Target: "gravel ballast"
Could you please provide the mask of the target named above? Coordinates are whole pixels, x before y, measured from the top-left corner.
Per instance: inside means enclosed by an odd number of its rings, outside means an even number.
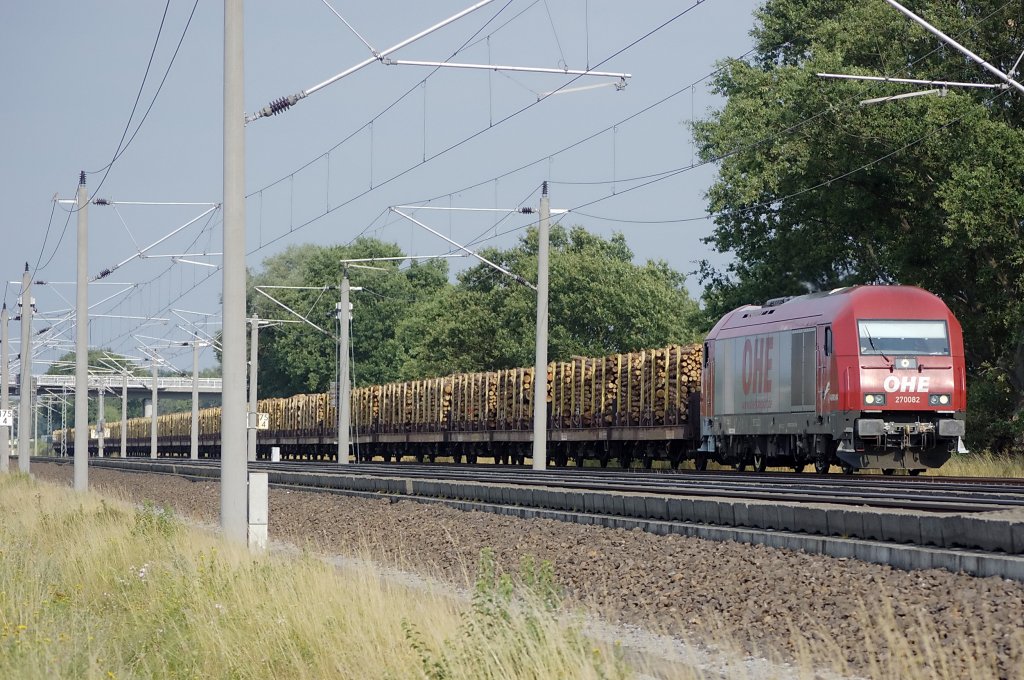
[[[432,504],[363,499],[325,493],[270,489],[270,533],[273,540],[313,546],[326,553],[364,556],[385,564],[465,583],[483,548],[492,548],[500,566],[514,572],[525,555],[553,563],[556,577],[574,599],[615,620],[686,639],[719,644],[734,642],[744,651],[781,660],[813,660],[871,676],[903,667],[919,678],[935,674],[934,649],[948,665],[942,677],[1024,677],[1024,584],[997,578],[978,578],[936,570],[904,572],[875,564],[741,544],[564,523],[551,520],[526,520],[480,512],[464,512]],[[91,468],[89,482],[96,491],[117,493],[134,502],[149,500],[199,522],[215,523],[219,520],[220,494],[218,482]],[[33,464],[33,473],[43,479],[70,484],[72,469],[70,465]],[[879,622],[891,622],[884,633]]]

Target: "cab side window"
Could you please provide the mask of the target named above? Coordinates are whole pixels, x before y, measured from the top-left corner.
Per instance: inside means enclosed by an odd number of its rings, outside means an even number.
[[[831,356],[833,352],[833,337],[831,327],[826,327],[824,337],[824,352],[826,356]]]

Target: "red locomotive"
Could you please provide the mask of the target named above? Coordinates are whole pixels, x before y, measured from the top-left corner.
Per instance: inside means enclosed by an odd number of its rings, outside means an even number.
[[[800,472],[810,462],[820,474],[837,462],[847,474],[861,468],[879,468],[886,474],[904,468],[912,474],[944,464],[960,444],[965,431],[966,381],[961,325],[942,301],[927,291],[911,286],[858,286],[796,297],[770,300],[762,306],[740,307],[719,320],[705,341],[702,378],[701,439],[697,465],[708,458],[742,469],[751,464],[756,471],[770,466],[788,466]]]

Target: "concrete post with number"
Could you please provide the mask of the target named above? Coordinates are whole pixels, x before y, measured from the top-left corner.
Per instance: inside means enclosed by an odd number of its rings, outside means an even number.
[[[77,246],[75,340],[75,409],[74,489],[80,493],[88,489],[88,451],[89,435],[88,408],[88,259],[87,255],[88,247],[87,237],[88,233],[88,198],[85,182],[85,171],[80,174],[77,198]]]
[[[257,430],[256,426],[257,400],[258,351],[259,317],[255,313],[250,320],[251,325],[250,334],[250,351],[249,372],[248,403],[249,419],[247,433],[247,461],[256,461],[257,445]]]
[[[342,278],[338,311],[339,325],[339,365],[338,400],[338,440],[337,463],[347,465],[350,461],[350,406],[351,396],[349,360],[350,302],[350,283],[346,270]]]
[[[31,366],[32,346],[31,342],[32,304],[31,281],[28,262],[26,262],[23,276],[21,302],[21,336],[19,374],[18,446],[19,472],[26,474],[30,474],[30,452],[31,418],[30,411],[32,398],[31,383]]]
[[[10,437],[13,414],[10,408],[9,380],[9,344],[8,331],[9,315],[5,301],[0,314],[0,473],[9,473],[10,459]]]
[[[103,459],[105,447],[105,431],[104,396],[105,388],[101,385],[98,391],[98,403],[97,426],[98,452],[98,457]]]
[[[547,418],[548,291],[549,283],[548,261],[549,255],[549,225],[550,209],[547,182],[543,182],[540,203],[538,263],[535,363],[534,384],[534,410],[532,468],[536,470],[546,470]]]
[[[158,456],[157,444],[158,394],[157,386],[158,380],[158,363],[154,357],[152,360],[152,382],[151,401],[152,405],[151,418],[151,443],[150,458],[155,460]]]
[[[121,416],[120,447],[120,458],[126,458],[126,452],[127,448],[126,444],[127,434],[127,400],[128,372],[126,368],[122,377]]]
[[[198,420],[198,402],[199,404],[198,389],[199,357],[199,344],[198,339],[193,341],[193,358],[191,418],[190,455],[190,460],[198,460],[199,423]]]

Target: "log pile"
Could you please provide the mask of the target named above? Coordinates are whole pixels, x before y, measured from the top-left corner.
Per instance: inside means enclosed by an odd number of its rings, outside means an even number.
[[[700,390],[701,368],[701,345],[673,346],[596,358],[575,357],[565,362],[550,362],[547,368],[547,399],[552,428],[677,425],[687,422],[689,397]],[[399,432],[455,429],[532,429],[534,370],[528,367],[368,386],[352,390],[352,422],[357,432]],[[259,401],[258,411],[270,414],[271,432],[321,434],[336,430],[337,414],[335,403],[325,393]],[[166,414],[158,417],[158,431],[161,436],[187,437],[191,427],[190,414]],[[220,431],[220,408],[211,408],[200,411],[200,433],[206,437]],[[128,422],[128,438],[149,437],[150,418],[134,418]],[[55,433],[55,437],[73,437],[71,430]]]

